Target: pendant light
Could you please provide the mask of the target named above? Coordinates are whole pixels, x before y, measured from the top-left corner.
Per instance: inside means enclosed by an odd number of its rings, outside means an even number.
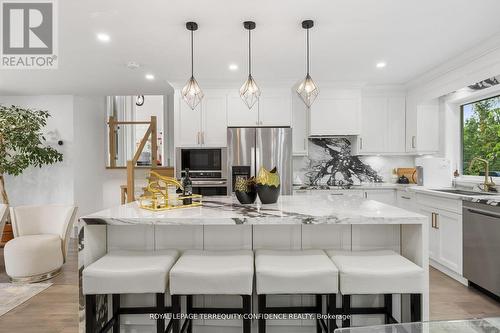
[[[250,110],[258,100],[260,96],[261,92],[255,81],[252,76],[251,71],[251,30],[255,29],[256,25],[254,21],[245,21],[243,24],[244,28],[248,30],[248,62],[249,62],[248,66],[249,74],[247,79],[240,89],[240,95],[243,100]]]
[[[182,97],[193,111],[199,103],[200,103],[204,96],[204,94],[201,89],[194,77],[194,60],[193,62],[194,55],[193,48],[194,50],[193,43],[193,37],[194,33],[198,28],[197,22],[187,22],[186,27],[191,33],[191,76],[190,78],[184,87],[181,92]]]
[[[306,29],[306,40],[307,54],[306,58],[307,66],[307,71],[305,79],[302,82],[297,89],[297,92],[303,101],[309,109],[320,92],[318,88],[312,79],[309,73],[309,62],[310,64],[309,55],[309,29],[314,26],[314,22],[311,20],[304,20],[302,23],[302,28]]]
[[[143,106],[145,101],[144,95],[138,95],[136,98],[136,106]]]

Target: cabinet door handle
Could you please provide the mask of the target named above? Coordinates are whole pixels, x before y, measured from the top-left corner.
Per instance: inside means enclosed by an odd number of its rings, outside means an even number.
[[[434,228],[435,226],[435,213],[432,212],[431,215],[431,227]]]
[[[205,144],[205,139],[204,134],[205,134],[203,130],[201,133],[201,143],[204,144]]]
[[[435,229],[439,229],[439,214],[437,213],[435,213]]]
[[[197,132],[197,144],[200,144],[200,132]]]
[[[364,149],[363,148],[363,139],[364,138],[360,137],[360,150]]]
[[[416,136],[412,136],[412,148],[416,149],[414,148],[416,148],[415,139],[416,141]]]
[[[407,196],[401,196],[402,199],[405,199],[410,200],[411,198]]]

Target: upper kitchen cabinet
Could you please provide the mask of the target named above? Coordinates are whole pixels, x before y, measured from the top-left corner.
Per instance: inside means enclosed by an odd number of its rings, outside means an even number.
[[[279,90],[275,91],[265,90],[262,94],[259,100],[259,126],[291,126],[292,111],[291,106],[291,94],[290,90]]]
[[[250,110],[248,108],[237,93],[230,93],[227,97],[227,105],[228,109],[227,118],[227,126],[232,127],[259,126],[259,107],[257,102]]]
[[[241,127],[248,126],[252,127],[259,126],[291,126],[291,94],[289,90],[277,91],[264,90],[257,103],[250,109],[245,105],[238,94],[232,93],[228,95],[228,111],[227,124],[231,127]]]
[[[358,138],[358,154],[384,153],[389,154],[396,154],[405,153],[405,96],[391,95],[387,96],[364,96],[362,100],[362,119],[361,134]]]
[[[360,109],[361,95],[359,90],[322,90],[310,109],[310,128],[309,135],[359,135],[361,131],[360,120]]]
[[[199,146],[202,147],[225,147],[227,144],[227,127],[226,123],[227,113],[227,106],[226,95],[222,92],[205,90],[205,96],[200,104],[193,110],[187,105],[183,99],[179,95],[179,111],[176,117],[176,139],[176,146],[193,147]]]
[[[406,116],[406,151],[414,153],[431,153],[439,151],[439,105],[437,104],[418,104],[408,105]]]

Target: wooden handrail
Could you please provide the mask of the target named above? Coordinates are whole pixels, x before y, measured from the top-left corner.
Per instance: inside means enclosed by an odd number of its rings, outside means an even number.
[[[135,188],[135,168],[138,161],[143,150],[147,143],[149,137],[151,137],[151,167],[154,168],[157,166],[157,124],[157,120],[156,116],[151,116],[151,121],[147,122],[149,126],[140,142],[139,146],[132,159],[132,160],[127,161],[127,187],[126,191],[127,195],[127,202],[132,202],[135,200],[135,196],[134,192]],[[110,124],[117,124],[110,116]],[[130,122],[136,124],[143,124],[143,122]]]

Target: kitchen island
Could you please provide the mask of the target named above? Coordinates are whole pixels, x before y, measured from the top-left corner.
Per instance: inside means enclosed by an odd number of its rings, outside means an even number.
[[[339,196],[323,194],[282,196],[275,205],[242,205],[233,197],[206,197],[202,207],[198,207],[156,212],[141,209],[136,202],[112,208],[83,217],[80,221],[80,248],[79,258],[80,274],[85,266],[100,258],[108,251],[127,249],[132,250],[195,249],[218,250],[247,249],[337,249],[349,250],[388,249],[394,250],[428,271],[428,222],[427,217],[375,201],[352,196]],[[269,323],[269,332],[314,332],[314,322],[305,320],[292,321],[275,321]],[[196,332],[239,332],[239,321],[205,321],[195,321]],[[195,298],[195,303],[202,303],[206,306],[222,306],[233,305],[238,300],[227,296],[204,296]],[[129,329],[135,328],[139,331],[145,331],[155,323],[144,316],[129,315],[122,323]],[[313,304],[314,298],[302,296],[277,296],[269,301],[285,305]],[[409,311],[406,298],[395,295],[393,299],[394,318],[407,320]],[[123,306],[154,303],[154,295],[123,295],[122,301]],[[375,306],[381,302],[383,297],[375,296],[355,296],[352,301],[357,305]],[[372,315],[353,318],[353,325],[381,324],[382,316]],[[422,305],[423,320],[428,320],[428,281],[426,281]],[[98,322],[105,322],[107,314],[106,298],[101,296]],[[81,310],[84,311],[83,297],[81,297]],[[82,320],[81,331],[84,325]]]

